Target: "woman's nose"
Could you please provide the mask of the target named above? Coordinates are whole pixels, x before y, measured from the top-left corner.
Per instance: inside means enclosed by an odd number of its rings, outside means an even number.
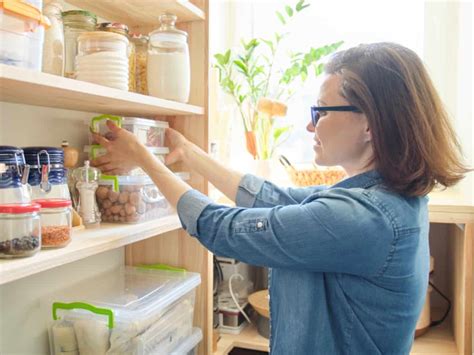
[[[315,131],[315,127],[313,125],[311,121],[307,124],[306,129],[308,130],[306,131],[313,132]]]

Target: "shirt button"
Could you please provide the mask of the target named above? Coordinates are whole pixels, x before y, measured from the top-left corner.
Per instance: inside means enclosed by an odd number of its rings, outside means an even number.
[[[263,222],[259,221],[258,223],[257,221],[257,228],[262,228],[263,226]]]

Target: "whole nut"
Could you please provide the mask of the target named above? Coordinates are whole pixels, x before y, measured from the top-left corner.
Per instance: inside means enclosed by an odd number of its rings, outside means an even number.
[[[129,200],[132,205],[137,206],[140,201],[140,194],[137,192],[132,192],[131,194],[130,192]]]
[[[99,200],[103,200],[103,199],[107,198],[108,192],[108,188],[104,186],[99,186],[96,192],[96,195]]]
[[[123,191],[125,192],[121,192],[119,195],[118,201],[122,204],[124,204],[128,202],[130,193],[127,191]]]
[[[102,206],[105,210],[106,209],[110,208],[112,206],[112,202],[108,199],[105,199],[104,201],[103,199]]]
[[[124,208],[121,208],[119,213],[122,217],[126,215],[126,212]]]
[[[112,190],[111,189],[108,193],[108,198],[109,198],[111,202],[116,202],[118,200],[119,196],[119,192],[116,192]]]
[[[128,216],[136,214],[136,207],[129,203],[128,202],[125,206],[125,211]]]
[[[110,208],[110,209],[112,213],[112,214],[116,215],[119,214],[121,209],[122,209],[122,206],[118,205],[115,205]]]

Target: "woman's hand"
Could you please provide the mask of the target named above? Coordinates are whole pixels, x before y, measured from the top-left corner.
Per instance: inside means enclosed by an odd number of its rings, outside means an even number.
[[[106,138],[98,134],[95,134],[95,138],[101,146],[107,150],[107,154],[94,159],[91,163],[94,166],[100,169],[104,174],[113,175],[123,175],[129,173],[132,169],[142,166],[150,153],[148,151],[138,140],[136,136],[129,132],[120,128],[113,122],[109,120],[110,121],[107,121],[107,125],[110,131]]]
[[[165,132],[167,145],[170,149],[170,153],[166,157],[165,164],[168,165],[184,160],[185,156],[185,147],[189,142],[182,134],[175,130],[168,127]]]

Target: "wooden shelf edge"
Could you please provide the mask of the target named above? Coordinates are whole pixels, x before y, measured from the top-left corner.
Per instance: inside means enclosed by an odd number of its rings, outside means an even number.
[[[161,115],[204,115],[204,107],[167,100],[120,90],[95,84],[21,68],[0,64],[0,101],[82,111],[134,116],[153,117]]]
[[[177,215],[173,215],[164,217],[151,221],[138,224],[103,224],[101,227],[93,229],[86,229],[73,232],[73,240],[67,247],[58,249],[42,250],[35,255],[31,257],[15,259],[6,259],[0,260],[0,285],[4,284],[54,268],[63,265],[89,257],[103,252],[111,250],[181,228],[181,224]]]
[[[205,20],[206,18],[205,12],[195,5],[188,0],[177,0],[177,3],[194,15],[197,18],[194,20]]]

